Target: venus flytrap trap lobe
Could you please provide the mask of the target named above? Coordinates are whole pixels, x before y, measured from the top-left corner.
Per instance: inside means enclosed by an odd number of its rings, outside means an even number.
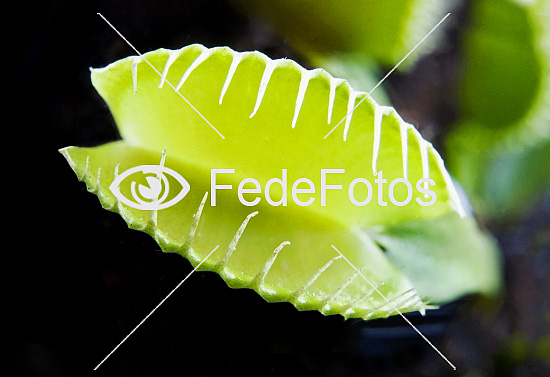
[[[365,93],[354,94],[345,80],[337,80],[322,70],[307,71],[288,59],[274,61],[257,52],[238,53],[226,48],[207,49],[199,45],[191,45],[175,52],[163,49],[145,54],[143,58],[151,67],[140,67],[140,57],[125,58],[91,74],[92,82],[111,109],[123,140],[92,148],[67,147],[61,151],[79,178],[96,194],[105,208],[120,213],[129,226],[151,234],[164,251],[181,253],[197,268],[214,244],[221,246],[200,268],[218,272],[229,286],[253,288],[268,301],[289,301],[299,309],[368,319],[430,308],[428,301],[445,302],[469,292],[491,293],[499,289],[495,247],[480,236],[473,241],[473,254],[436,236],[422,240],[428,247],[408,250],[407,242],[400,243],[403,227],[416,227],[422,233],[436,224],[450,224],[454,233],[467,238],[478,231],[471,218],[464,217],[452,183],[437,152],[391,108],[382,114],[376,143],[374,126],[378,105]],[[368,212],[332,198],[334,205],[323,207],[317,204],[304,208],[291,205],[282,209],[261,202],[253,213],[227,193],[220,193],[220,206],[207,206],[208,170],[215,166],[234,166],[239,168],[233,183],[253,173],[263,185],[284,164],[294,167],[303,175],[310,177],[324,164],[346,167],[346,178],[357,176],[375,177],[376,169],[371,172],[365,166],[379,166],[393,179],[405,176],[418,180],[427,175],[436,181],[437,203],[421,210],[412,206],[393,208],[370,205]],[[107,188],[118,172],[134,166],[155,163],[157,152],[166,148],[171,152],[164,163],[187,178],[192,189],[184,200],[149,217],[146,212],[123,206]],[[194,102],[201,104],[215,124],[223,125],[227,139],[213,138],[195,112],[178,105],[180,93],[163,88],[162,82],[180,82],[179,89]],[[324,140],[323,135],[333,116],[346,116],[352,96],[366,98],[356,110],[346,130],[347,140],[332,138]],[[403,256],[392,249],[394,244],[426,261],[433,261],[429,271],[420,271],[402,263]],[[436,259],[443,251],[452,251],[454,273],[442,280],[437,271],[449,272],[448,261]],[[348,264],[335,257],[331,245],[337,245],[346,252]],[[419,280],[419,276],[434,278],[438,291]],[[369,278],[375,290],[358,280],[359,271]],[[378,145],[375,162],[374,145]],[[362,266],[358,271],[349,267]]]

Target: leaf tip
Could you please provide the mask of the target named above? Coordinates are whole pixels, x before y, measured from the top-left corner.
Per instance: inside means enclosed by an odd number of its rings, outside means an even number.
[[[76,165],[70,155],[69,150],[75,148],[74,146],[67,146],[69,147],[60,148],[58,151],[67,161],[69,164],[72,170],[76,172]]]

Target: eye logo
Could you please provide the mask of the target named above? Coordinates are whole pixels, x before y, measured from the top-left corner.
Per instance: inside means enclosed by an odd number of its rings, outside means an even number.
[[[159,210],[167,208],[181,201],[187,194],[190,190],[190,185],[180,174],[173,170],[163,166],[155,165],[141,165],[129,169],[118,175],[109,187],[111,191],[118,200],[130,207],[140,210]],[[141,184],[132,179],[125,196],[122,192],[121,185],[126,179],[133,174],[141,174],[144,178],[147,184]],[[181,185],[181,189],[179,193],[169,200],[165,201],[168,197],[170,193],[170,186],[168,177],[171,177]]]

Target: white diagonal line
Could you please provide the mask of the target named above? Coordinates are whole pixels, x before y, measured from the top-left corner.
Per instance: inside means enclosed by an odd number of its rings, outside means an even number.
[[[388,305],[395,311],[416,331],[436,352],[455,370],[457,369],[442,352],[434,345],[411,323],[409,319],[404,316],[395,306],[391,301],[387,299],[385,295],[381,293],[377,286],[370,282],[370,280],[363,275],[360,270],[355,267],[333,244],[332,248],[342,256],[346,261],[366,282],[385,300],[387,305]]]
[[[174,292],[194,273],[202,264],[207,259],[218,249],[219,245],[218,245],[194,268],[167,296],[138,324],[111,352],[93,369],[96,370],[116,351],[135,331],[155,312]]]
[[[226,138],[213,126],[211,122],[207,120],[203,114],[180,92],[167,80],[165,80],[174,91],[194,110],[222,139]],[[101,13],[100,13],[97,13],[124,41],[158,74],[162,79],[163,75],[132,45]]]
[[[435,30],[449,17],[451,13],[447,13],[418,43],[388,72],[368,93],[369,97],[375,89],[380,85],[410,56]],[[324,136],[324,140],[347,118],[352,114],[355,110],[368,96],[364,96],[335,126]]]

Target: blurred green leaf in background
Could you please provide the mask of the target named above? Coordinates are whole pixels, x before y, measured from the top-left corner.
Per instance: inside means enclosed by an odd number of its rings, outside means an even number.
[[[485,217],[511,217],[525,212],[550,189],[550,2],[545,0],[526,1],[504,0],[481,0],[473,3],[472,22],[463,41],[463,67],[459,94],[462,116],[447,141],[447,153],[450,170],[461,183],[470,196],[476,212]]]

